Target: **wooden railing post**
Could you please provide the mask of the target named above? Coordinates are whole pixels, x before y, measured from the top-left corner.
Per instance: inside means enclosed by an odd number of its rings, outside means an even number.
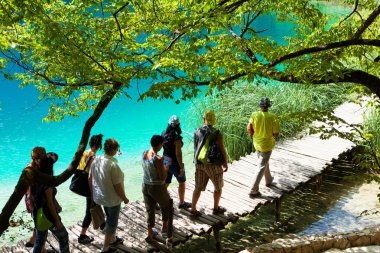
[[[220,239],[220,228],[219,226],[215,226],[213,227],[213,231],[215,242],[216,252],[222,252],[222,249]]]
[[[166,246],[170,249],[172,248],[173,228],[173,214],[174,210],[173,203],[173,199],[170,198],[169,203],[169,214],[168,227],[166,243]]]
[[[318,174],[315,178],[315,190],[317,193],[320,189],[321,183],[322,185],[323,177],[321,173],[319,176]]]
[[[275,218],[276,222],[279,222],[280,220],[281,207],[282,201],[282,197],[278,198],[276,198],[275,201]]]

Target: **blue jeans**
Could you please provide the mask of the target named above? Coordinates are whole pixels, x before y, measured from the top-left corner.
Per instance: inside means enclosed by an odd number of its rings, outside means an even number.
[[[106,216],[106,222],[105,233],[108,235],[112,235],[116,233],[116,231],[118,224],[118,220],[120,212],[121,205],[119,203],[119,205],[111,207],[105,207],[104,205],[104,208]]]
[[[69,253],[69,244],[68,233],[65,227],[63,225],[62,228],[58,230],[56,230],[53,226],[49,229],[55,236],[59,242],[60,252],[63,253]],[[33,253],[40,253],[46,241],[48,233],[48,230],[41,231],[37,230],[36,231],[36,238],[33,250]]]

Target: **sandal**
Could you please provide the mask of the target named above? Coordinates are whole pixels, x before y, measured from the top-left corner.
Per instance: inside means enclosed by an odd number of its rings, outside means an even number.
[[[195,219],[202,216],[202,213],[197,210],[195,211],[191,211],[189,218],[190,216],[190,219]]]
[[[224,214],[222,213],[226,212],[226,208],[219,206],[217,208],[213,208],[212,214],[213,213],[215,215],[220,214]]]

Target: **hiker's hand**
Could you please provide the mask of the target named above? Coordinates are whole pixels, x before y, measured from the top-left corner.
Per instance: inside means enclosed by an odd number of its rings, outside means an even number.
[[[62,227],[63,226],[61,221],[59,220],[54,223],[54,227],[56,230],[60,230]]]
[[[228,170],[228,164],[226,163],[223,164],[224,170],[224,172],[227,172]]]

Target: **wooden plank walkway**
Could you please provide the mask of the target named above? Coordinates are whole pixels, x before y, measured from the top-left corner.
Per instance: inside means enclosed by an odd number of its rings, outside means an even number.
[[[177,209],[177,193],[175,187],[169,189],[175,202],[173,223],[175,227],[173,244],[176,245],[190,239],[192,235],[202,235],[206,233],[210,233],[215,229],[221,229],[230,222],[236,222],[238,218],[255,212],[260,206],[278,201],[287,193],[291,192],[302,185],[313,180],[322,173],[327,164],[341,153],[352,147],[351,142],[335,137],[325,141],[313,136],[308,136],[302,139],[287,141],[277,146],[273,152],[270,162],[271,170],[275,178],[273,187],[265,187],[263,178],[260,188],[262,196],[258,198],[250,198],[248,194],[253,183],[255,171],[257,170],[257,155],[253,153],[229,164],[229,171],[224,174],[224,185],[221,203],[228,211],[223,215],[213,215],[211,210],[213,201],[213,187],[211,182],[202,194],[197,207],[204,214],[195,220],[189,219],[189,210]],[[125,239],[124,246],[118,246],[121,252],[141,253],[154,251],[154,249],[144,241],[146,234],[145,210],[144,203],[139,200],[122,207],[117,234]],[[77,241],[81,228],[78,224],[67,228],[69,233],[71,252],[99,252],[102,246],[103,234],[97,230],[89,229],[88,233],[95,238],[94,242],[87,245],[79,244]],[[1,248],[0,252],[13,253],[31,252],[31,250],[24,247],[24,242],[20,241],[14,246]],[[50,235],[47,246],[59,253],[58,242]],[[187,201],[191,202],[191,194],[194,189],[194,181],[187,181]],[[157,222],[157,229],[161,229],[161,216],[159,211],[156,216]],[[164,238],[158,237],[158,242],[164,243]]]
[[[173,245],[176,245],[190,239],[194,235],[202,235],[214,231],[214,235],[226,225],[231,222],[236,222],[239,218],[255,212],[261,206],[271,203],[275,203],[279,211],[282,197],[304,184],[317,179],[329,163],[341,153],[349,149],[354,145],[350,142],[336,137],[326,140],[322,140],[315,136],[307,136],[301,139],[287,141],[275,147],[270,162],[270,167],[274,177],[274,186],[266,187],[264,178],[259,188],[263,196],[256,198],[250,198],[248,194],[254,180],[254,176],[257,169],[257,155],[253,153],[229,164],[229,171],[224,174],[224,184],[221,205],[227,208],[227,212],[223,215],[213,215],[211,210],[213,201],[213,187],[211,182],[201,196],[197,206],[203,215],[195,220],[189,218],[189,210],[178,209],[177,189],[173,186],[169,191],[174,200],[174,218],[173,223],[175,227]],[[153,247],[145,242],[147,228],[144,203],[140,201],[136,201],[124,206],[121,211],[117,234],[125,239],[124,245],[118,247],[120,252],[126,252],[139,253],[156,251]],[[81,229],[79,225],[68,227],[71,252],[100,252],[104,234],[89,227],[88,233],[95,238],[94,242],[88,245],[78,244],[77,239]],[[32,252],[24,247],[24,242],[20,241],[14,246],[1,248],[0,253]],[[194,180],[187,182],[187,193],[186,200],[190,202],[194,186]],[[59,252],[58,243],[51,235],[48,239],[48,248],[51,247],[54,251]],[[156,217],[157,229],[161,230],[161,213],[157,212]],[[159,242],[164,243],[163,237],[158,237]]]

